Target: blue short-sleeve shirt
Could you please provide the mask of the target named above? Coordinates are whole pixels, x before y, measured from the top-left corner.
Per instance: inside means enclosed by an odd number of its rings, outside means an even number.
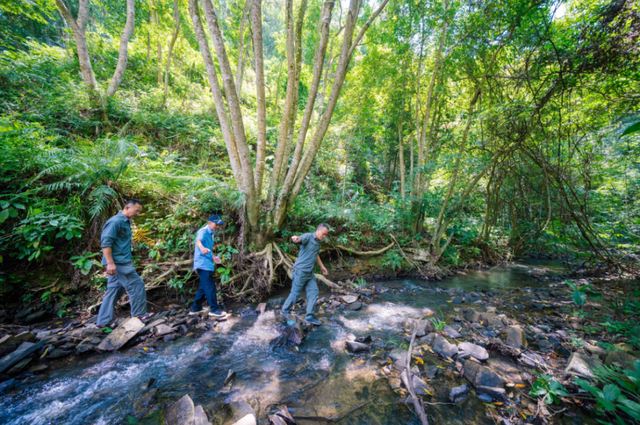
[[[194,254],[194,264],[193,266],[194,270],[198,270],[215,271],[215,265],[213,261],[213,253],[214,237],[215,231],[212,231],[207,224],[204,228],[199,229],[196,235],[196,241],[200,240],[203,246],[211,251],[204,256],[196,244]]]
[[[304,273],[312,273],[318,255],[320,251],[321,243],[316,237],[315,232],[300,235],[301,243],[296,244],[299,248],[299,254],[294,266],[294,270]]]
[[[132,233],[131,228],[131,220],[125,216],[122,212],[118,212],[115,216],[112,217],[104,224],[101,235],[101,248],[112,247],[112,257],[115,264],[128,264],[132,261],[131,248]],[[103,255],[102,263],[104,266],[108,265]]]

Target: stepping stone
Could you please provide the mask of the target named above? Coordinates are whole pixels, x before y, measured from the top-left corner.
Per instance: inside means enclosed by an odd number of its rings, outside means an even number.
[[[195,414],[195,407],[193,402],[189,395],[185,395],[165,409],[164,413],[165,425],[177,425],[192,424]]]
[[[448,325],[446,325],[443,330],[445,334],[451,338],[460,338],[463,336],[457,330],[452,327]]]
[[[361,343],[354,341],[347,341],[346,344],[348,351],[355,353],[361,352],[369,350],[370,347],[366,344]]]
[[[124,345],[140,331],[145,326],[143,322],[136,317],[131,317],[123,322],[120,326],[113,331],[98,345],[97,349],[101,351],[114,351],[120,348]]]
[[[470,391],[470,387],[466,384],[457,387],[451,388],[449,397],[451,402],[455,403],[459,401],[463,400]]]
[[[471,382],[474,387],[502,387],[503,381],[494,371],[471,360],[467,360],[464,364],[464,377]]]
[[[0,373],[1,373],[10,368],[24,358],[28,356],[32,353],[38,350],[46,344],[49,340],[49,337],[37,343],[23,342],[16,350],[11,353],[0,359]]]
[[[525,334],[523,330],[518,326],[512,326],[507,329],[506,345],[510,346],[510,347],[518,349],[527,347],[527,342]]]
[[[0,356],[10,353],[15,350],[24,342],[31,342],[35,341],[36,337],[31,333],[27,331],[14,336],[12,335],[6,335],[0,339]],[[39,339],[43,339],[44,337]]]
[[[485,394],[489,396],[496,401],[503,401],[507,400],[507,397],[505,389],[497,387],[478,386],[476,389],[478,393]]]
[[[358,297],[353,295],[344,295],[339,298],[346,304],[351,304],[357,301]]]

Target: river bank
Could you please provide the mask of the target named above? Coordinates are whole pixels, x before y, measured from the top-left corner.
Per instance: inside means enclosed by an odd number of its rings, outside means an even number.
[[[2,423],[161,423],[170,406],[187,393],[214,423],[233,424],[249,405],[259,423],[266,423],[279,404],[285,403],[298,424],[321,423],[340,418],[347,423],[418,423],[401,376],[413,325],[425,323],[416,338],[411,367],[417,378],[424,381],[428,415],[437,423],[494,423],[494,418],[505,418],[515,423],[524,416],[554,423],[573,417],[589,423],[588,405],[547,406],[529,394],[538,372],[557,373],[560,381],[570,379],[578,360],[607,363],[621,362],[619,352],[634,351],[627,337],[596,328],[603,314],[611,313],[604,302],[588,301],[583,307],[584,317],[576,315],[569,288],[559,276],[565,270],[556,262],[529,264],[513,264],[490,270],[474,271],[435,283],[409,279],[373,283],[341,293],[322,291],[319,306],[320,328],[306,329],[299,344],[274,344],[281,336],[283,318],[274,313],[282,298],[274,297],[256,313],[254,305],[238,305],[229,321],[217,322],[190,317],[176,309],[150,321],[164,320],[132,339],[129,345],[114,353],[61,357],[52,361],[38,352],[10,385],[3,381]],[[55,329],[31,329],[46,345],[62,351],[85,333],[93,333],[90,322],[63,330],[64,337],[53,343],[44,339],[58,334]],[[605,299],[632,284],[624,281],[592,281],[594,288],[605,290]],[[432,317],[446,323],[440,329],[428,328],[438,322],[419,322]],[[481,373],[473,373],[475,361],[462,353],[472,352]],[[489,377],[496,382],[480,382],[473,377]],[[50,369],[27,371],[44,363]],[[606,344],[617,345],[621,350],[606,350]],[[83,338],[109,339],[108,334]],[[622,356],[638,356],[635,351]],[[567,408],[561,415],[550,415]],[[303,301],[296,306],[302,312]]]

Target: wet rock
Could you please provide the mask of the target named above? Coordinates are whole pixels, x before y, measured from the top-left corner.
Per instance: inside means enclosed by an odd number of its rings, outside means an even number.
[[[463,400],[470,391],[470,387],[466,384],[457,387],[451,388],[449,397],[451,402],[456,403],[459,401]]]
[[[486,394],[492,398],[492,401],[507,401],[507,395],[505,389],[497,387],[477,386],[476,389],[478,393]]]
[[[277,337],[271,340],[269,343],[270,350],[287,347],[293,345],[300,345],[304,337],[304,333],[301,326],[293,320],[293,324],[287,326],[283,326],[280,328],[281,334]]]
[[[195,407],[194,412],[194,418],[193,425],[209,425],[210,423],[206,414],[206,413],[203,408],[200,405]]]
[[[464,342],[459,344],[458,345],[458,359],[466,359],[470,357],[473,357],[479,360],[486,360],[490,357],[486,349],[475,344],[468,342]]]
[[[462,304],[464,302],[462,298],[458,297],[454,297],[453,299],[452,297],[452,302],[455,304]]]
[[[348,306],[349,309],[356,311],[361,309],[364,303],[357,301]]]
[[[158,388],[155,388],[150,390],[142,397],[134,402],[134,414],[137,415],[144,411],[148,407],[154,403],[157,399]]]
[[[11,378],[13,379],[10,379],[1,383],[0,384],[0,394],[4,393],[3,392],[12,388],[15,382],[15,378]]]
[[[585,348],[590,354],[595,355],[602,359],[606,358],[608,354],[607,350],[599,346],[586,343],[585,344]]]
[[[181,425],[192,424],[195,413],[195,407],[192,400],[189,395],[185,395],[177,401],[167,407],[164,412],[165,425]]]
[[[105,351],[114,351],[120,348],[124,345],[140,331],[144,327],[144,323],[136,317],[132,317],[126,320],[106,337],[98,346],[98,350]]]
[[[38,364],[31,366],[27,371],[35,374],[43,372],[49,369],[49,368],[47,365],[43,364]]]
[[[347,341],[346,344],[348,350],[352,353],[357,353],[369,350],[370,347],[366,344],[361,343],[354,341]]]
[[[518,326],[512,326],[507,329],[506,345],[510,346],[510,347],[518,349],[527,347],[527,342],[525,334],[523,330]]]
[[[634,361],[638,360],[636,357],[626,352],[620,351],[609,351],[604,364],[608,366],[613,365],[626,369],[631,370],[635,370],[633,363]]]
[[[395,368],[401,371],[404,370],[407,364],[407,355],[408,351],[398,348],[397,348],[389,352],[388,356],[393,360],[393,364]]]
[[[467,360],[464,364],[464,377],[475,387],[498,387],[502,386],[503,381],[494,371],[471,360]]]
[[[0,339],[0,357],[12,352],[19,346],[24,342],[31,342],[35,341],[36,337],[31,333],[27,331],[14,336],[10,335],[6,335]]]
[[[83,338],[96,338],[101,336],[105,334],[104,333],[102,329],[96,328],[86,328],[82,329],[80,337]]]
[[[79,354],[88,353],[86,352],[94,351],[99,344],[103,341],[97,337],[87,337],[79,343],[75,350]]]
[[[259,315],[260,314],[257,310],[245,309],[240,312],[241,317],[254,317]]]
[[[267,305],[268,309],[275,309],[276,307],[280,307],[284,304],[285,300],[286,299],[282,297],[278,297],[267,301]]]
[[[355,338],[354,341],[365,344],[368,344],[372,342],[373,340],[371,336],[369,335],[365,337]]]
[[[34,359],[30,358],[24,358],[11,368],[7,373],[10,376],[15,376],[22,372],[22,370]]]
[[[452,327],[448,325],[446,325],[443,330],[444,333],[451,338],[461,338],[462,336],[457,330]]]
[[[233,413],[232,421],[227,422],[228,425],[257,425],[257,417],[255,412],[253,408],[245,401],[240,401],[236,402],[233,402],[229,405]]]
[[[166,343],[167,343],[176,339],[177,337],[177,335],[175,334],[164,335],[163,342]]]
[[[142,328],[138,333],[138,335],[142,335],[145,334],[155,327],[160,325],[166,323],[166,319],[160,318],[162,319],[157,319],[151,322],[147,325]]]
[[[47,356],[47,359],[55,359],[63,357],[71,354],[74,352],[71,350],[66,350],[55,348],[57,349],[53,349]]]
[[[435,337],[432,346],[432,350],[437,353],[444,357],[452,357],[458,354],[458,348],[456,345],[449,343],[443,336],[439,335]]]
[[[172,327],[174,326],[170,326],[163,324],[159,324],[161,325],[156,326],[154,330],[154,333],[156,337],[160,337],[174,332],[176,330]]]
[[[25,342],[21,343],[16,350],[0,359],[0,374],[6,370],[7,370],[27,356],[43,347],[48,341],[48,338],[37,343]]]
[[[358,298],[357,296],[351,295],[344,295],[340,297],[341,301],[345,303],[346,304],[351,304],[356,302]]]
[[[590,357],[587,355],[579,353],[572,353],[567,363],[565,370],[568,372],[572,372],[579,375],[583,377],[591,378],[594,377],[593,369],[601,365],[600,361],[596,358]]]
[[[233,370],[229,370],[226,378],[223,385],[225,386],[229,384],[232,380],[234,380],[236,376],[236,372]]]

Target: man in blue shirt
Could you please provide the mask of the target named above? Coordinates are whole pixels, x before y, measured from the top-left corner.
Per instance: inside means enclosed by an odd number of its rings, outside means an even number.
[[[217,318],[227,317],[227,313],[222,311],[219,306],[217,300],[217,293],[214,279],[215,263],[220,265],[221,261],[218,257],[213,255],[214,235],[219,226],[224,224],[219,215],[210,215],[208,225],[198,230],[196,237],[194,256],[194,270],[197,272],[200,279],[200,283],[190,314],[199,314],[205,311],[202,306],[202,302],[206,299],[210,310],[208,314],[210,317]]]
[[[131,254],[131,241],[132,237],[131,226],[131,220],[137,217],[142,209],[142,202],[136,199],[132,199],[126,202],[123,210],[112,217],[104,224],[101,236],[101,247],[103,251],[102,265],[106,266],[107,276],[107,289],[100,308],[96,324],[101,327],[107,326],[113,322],[113,316],[114,308],[118,300],[126,291],[129,296],[132,316],[140,316],[145,314],[147,305],[145,286],[143,281],[134,269]]]
[[[310,324],[318,326],[322,324],[313,315],[315,304],[319,292],[313,271],[316,262],[325,276],[329,273],[324,266],[319,256],[320,246],[320,241],[325,238],[329,231],[329,226],[325,223],[320,224],[315,232],[292,237],[291,239],[299,248],[299,254],[292,270],[292,280],[293,278],[291,293],[283,305],[282,312],[285,317],[290,314],[289,310],[296,301],[304,289],[307,296],[307,301],[305,321]]]

